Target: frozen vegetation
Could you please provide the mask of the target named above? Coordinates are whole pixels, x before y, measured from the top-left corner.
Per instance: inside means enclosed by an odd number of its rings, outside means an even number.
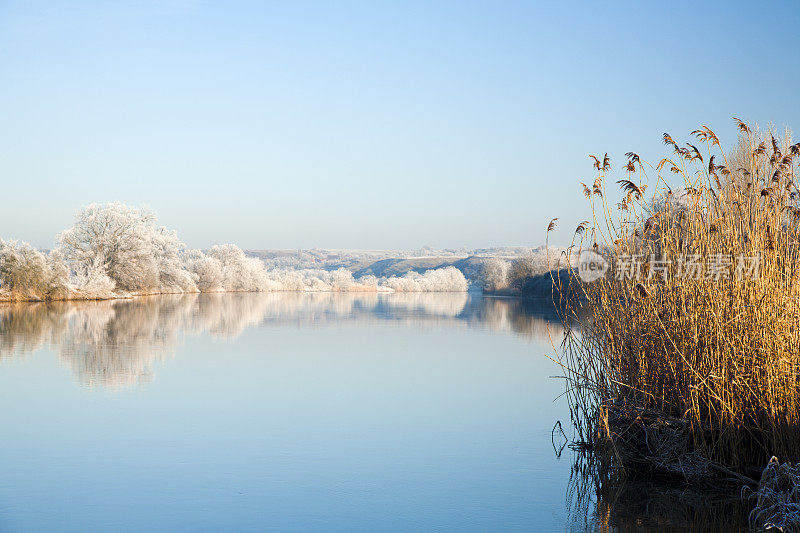
[[[339,265],[317,260],[313,254],[307,254],[308,260],[274,257],[264,260],[256,254],[248,254],[233,244],[216,245],[207,250],[187,249],[175,232],[159,225],[155,214],[148,210],[113,203],[105,205],[91,204],[76,214],[74,225],[60,234],[55,248],[47,254],[25,243],[0,239],[0,300],[106,299],[148,294],[207,292],[253,292],[276,291],[341,292],[465,292],[471,285],[462,271],[449,263],[438,268],[410,269],[401,273],[377,275],[346,267],[346,253],[337,254]],[[362,260],[370,252],[355,252],[355,256]]]
[[[518,291],[530,277],[548,271],[545,249],[524,248],[462,249],[437,250],[427,247],[412,251],[307,250],[287,251],[264,250],[246,252],[232,244],[216,245],[207,250],[187,249],[175,232],[159,225],[156,216],[149,210],[112,203],[88,205],[77,214],[73,226],[58,235],[56,247],[48,254],[22,242],[0,240],[0,300],[106,299],[148,294],[209,292],[261,292],[284,291],[325,292],[464,292],[471,288],[501,293]]]
[[[331,271],[342,268],[350,272],[359,280],[373,275],[379,278],[395,278],[390,285],[394,290],[412,290],[414,274],[432,270],[436,271],[451,267],[458,269],[465,277],[470,287],[493,293],[510,294],[524,294],[536,280],[555,268],[566,268],[561,248],[551,248],[548,255],[546,248],[504,247],[476,249],[455,249],[437,250],[427,247],[415,251],[392,250],[330,250],[322,249],[300,250],[254,250],[246,253],[260,258],[277,269],[300,270],[324,270]]]

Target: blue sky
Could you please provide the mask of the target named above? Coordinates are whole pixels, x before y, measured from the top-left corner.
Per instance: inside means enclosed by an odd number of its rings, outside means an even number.
[[[736,137],[731,115],[755,122],[800,128],[797,56],[800,43],[800,5],[795,3],[694,2],[646,3],[424,2],[358,3],[336,2],[20,2],[0,0],[0,234],[48,247],[82,204],[113,201],[149,206],[193,248],[232,241],[246,248],[411,248],[542,244],[548,219],[561,216],[562,228],[553,238],[562,243],[587,212],[578,184],[593,177],[588,154],[608,151],[617,167],[629,149],[655,160],[662,155],[661,133],[683,138],[699,124],[707,124],[729,143]]]

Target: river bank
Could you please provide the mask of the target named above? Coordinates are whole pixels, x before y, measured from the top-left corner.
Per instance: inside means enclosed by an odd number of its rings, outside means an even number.
[[[311,288],[301,289],[247,290],[230,290],[208,291],[191,290],[183,291],[142,291],[122,293],[109,293],[101,295],[83,294],[79,291],[66,295],[59,295],[46,297],[32,296],[21,294],[13,294],[8,291],[0,291],[0,303],[22,303],[27,302],[32,303],[55,302],[121,300],[142,297],[165,295],[198,294],[224,294],[247,293],[307,293],[311,294],[328,293],[353,293],[406,294],[439,293],[465,293],[467,290],[398,290],[387,287],[371,286],[357,286],[353,287],[344,287],[315,289]]]

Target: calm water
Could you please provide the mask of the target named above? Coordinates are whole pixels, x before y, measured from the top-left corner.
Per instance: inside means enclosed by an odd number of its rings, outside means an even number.
[[[0,460],[0,529],[11,531],[61,530],[492,531],[562,530],[573,527],[569,507],[571,456],[555,457],[550,433],[557,419],[569,426],[565,403],[555,398],[564,390],[554,363],[546,358],[563,333],[548,306],[462,294],[384,295],[289,294],[168,295],[116,302],[0,306],[0,421],[4,435]]]

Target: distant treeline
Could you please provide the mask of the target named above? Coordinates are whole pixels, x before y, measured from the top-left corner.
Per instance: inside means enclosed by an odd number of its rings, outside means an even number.
[[[365,276],[355,279],[350,271],[343,269],[331,271],[315,270],[268,269],[262,260],[248,256],[234,244],[216,245],[206,251],[187,249],[175,232],[159,225],[154,212],[117,203],[88,205],[76,215],[74,225],[60,234],[56,248],[47,254],[23,242],[0,240],[0,300],[105,299],[139,294],[240,291],[365,291],[404,292],[458,292],[467,290],[467,280],[458,269],[451,267],[382,278]]]

